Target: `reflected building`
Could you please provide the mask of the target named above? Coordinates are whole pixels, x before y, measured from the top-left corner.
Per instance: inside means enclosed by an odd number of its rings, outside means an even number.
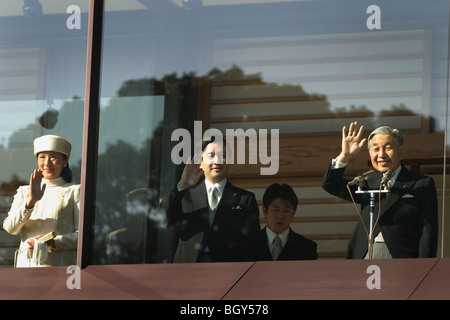
[[[266,187],[274,182],[291,184],[299,197],[300,206],[292,227],[299,233],[317,242],[319,259],[343,259],[351,232],[359,219],[351,204],[332,198],[321,189],[322,174],[339,149],[341,128],[356,120],[370,131],[380,125],[390,125],[403,131],[409,151],[405,164],[433,177],[438,187],[441,232],[438,255],[449,256],[447,222],[443,220],[446,198],[445,169],[448,102],[448,40],[449,26],[448,1],[435,0],[425,4],[420,0],[381,2],[381,29],[367,29],[367,5],[357,0],[327,1],[295,1],[250,0],[228,1],[140,0],[132,1],[104,0],[100,85],[97,112],[99,116],[98,133],[88,138],[96,142],[95,194],[89,196],[89,207],[94,211],[91,264],[130,263],[169,263],[173,257],[176,230],[166,227],[159,205],[179,178],[182,168],[172,162],[171,153],[177,142],[170,137],[175,129],[184,128],[194,135],[194,121],[201,121],[203,131],[212,128],[225,132],[229,129],[279,130],[279,169],[275,175],[263,176],[259,173],[263,163],[234,165],[229,177],[235,185],[253,191],[260,201]],[[32,140],[43,134],[56,134],[66,137],[73,145],[71,167],[77,182],[82,182],[85,103],[87,66],[89,1],[73,1],[80,9],[79,17],[67,12],[67,2],[25,1],[6,0],[0,18],[0,220],[5,218],[17,185],[26,184],[35,163],[32,153]],[[9,267],[18,239],[0,231],[0,262]],[[349,176],[368,169],[368,154],[348,167]],[[69,18],[79,20],[81,29],[69,29],[66,23]]]

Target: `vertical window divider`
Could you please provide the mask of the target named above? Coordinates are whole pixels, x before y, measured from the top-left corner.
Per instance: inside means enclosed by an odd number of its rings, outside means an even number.
[[[93,249],[93,230],[95,211],[95,199],[98,143],[100,97],[101,62],[103,29],[104,0],[89,0],[89,7],[86,71],[85,97],[83,131],[83,139],[81,165],[81,189],[77,257],[77,266],[83,269],[87,267],[91,261]]]

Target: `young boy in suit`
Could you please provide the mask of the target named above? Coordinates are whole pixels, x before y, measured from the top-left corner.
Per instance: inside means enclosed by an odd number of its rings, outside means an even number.
[[[263,196],[263,214],[265,218],[266,226],[260,231],[255,260],[263,261],[278,260],[313,260],[317,259],[317,244],[292,230],[290,226],[297,209],[298,199],[292,187],[286,184],[280,184],[276,183],[269,186],[266,190]]]

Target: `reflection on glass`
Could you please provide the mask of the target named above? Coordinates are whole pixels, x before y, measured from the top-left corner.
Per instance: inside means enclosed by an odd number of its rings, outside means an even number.
[[[202,129],[216,128],[224,132],[228,129],[278,129],[280,133],[280,169],[271,179],[279,183],[288,178],[305,206],[300,206],[293,223],[294,230],[317,242],[319,258],[344,258],[349,238],[358,218],[351,206],[336,203],[320,187],[321,178],[334,152],[333,141],[350,121],[357,121],[369,131],[381,125],[390,125],[403,131],[414,148],[409,148],[408,161],[419,161],[421,173],[432,175],[438,185],[442,178],[442,166],[445,149],[443,139],[446,128],[447,95],[448,1],[435,1],[432,6],[416,1],[382,2],[381,30],[367,29],[367,5],[357,1],[282,1],[260,0],[238,1],[140,1],[127,8],[120,7],[122,1],[108,0],[106,4],[103,46],[99,151],[94,257],[95,263],[171,262],[176,248],[176,230],[156,224],[148,217],[161,200],[142,200],[131,205],[127,195],[133,190],[147,190],[157,199],[164,199],[179,178],[182,168],[175,166],[170,156],[177,141],[171,141],[172,131],[184,127],[194,136],[194,120],[202,120]],[[253,165],[235,165],[229,178],[236,185],[261,195],[269,183],[259,173],[261,164]],[[367,171],[367,161],[363,159],[352,169],[356,171]],[[130,229],[136,232],[136,241],[126,246]]]
[[[0,105],[9,106],[16,104],[20,106],[30,105],[30,109],[24,108],[18,117],[11,116],[4,122],[8,121],[13,132],[6,131],[5,144],[0,150],[2,161],[9,170],[1,170],[1,205],[4,222],[2,236],[4,243],[4,263],[9,266],[13,264],[18,252],[19,242],[22,238],[22,244],[19,250],[25,252],[26,240],[54,230],[57,241],[64,238],[69,241],[59,246],[67,246],[69,242],[71,247],[76,246],[77,233],[71,236],[63,235],[62,230],[75,232],[78,228],[79,192],[81,157],[81,132],[83,117],[83,101],[75,99],[71,101],[54,101],[53,107],[48,107],[46,101],[20,101],[6,102],[0,101]],[[68,140],[71,144],[70,156],[67,167],[71,170],[72,177],[70,181],[65,182],[58,178],[46,181],[47,187],[44,192],[45,197],[30,214],[20,213],[29,216],[26,224],[18,229],[12,227],[11,221],[7,219],[8,214],[14,216],[24,205],[20,199],[26,200],[25,196],[30,183],[30,176],[36,168],[43,170],[33,152],[33,139],[46,134],[58,135]],[[77,204],[72,204],[64,210],[69,210],[72,217],[59,222],[51,217],[50,210],[43,208],[45,202],[52,201],[48,198],[53,194],[57,199],[62,197],[54,195],[63,189],[70,202],[77,199]],[[42,261],[42,265],[67,265],[74,264],[73,258],[77,255],[71,253],[72,260],[58,259],[46,262]],[[32,266],[27,262],[17,264],[17,266]],[[62,223],[67,227],[61,228]],[[56,205],[56,199],[52,206]],[[68,185],[73,183],[73,187]],[[33,251],[28,254],[32,255]]]
[[[3,223],[4,230],[13,235],[21,234],[21,240],[19,248],[15,252],[14,267],[36,267],[67,266],[76,264],[80,197],[80,185],[72,183],[73,174],[70,168],[69,163],[71,152],[71,144],[64,138],[54,135],[44,135],[33,140],[34,154],[37,159],[37,168],[30,176],[29,185],[19,187],[7,216]]]
[[[108,233],[107,238],[107,260],[109,264],[138,263],[145,263],[150,261],[156,261],[156,235],[157,229],[164,226],[165,217],[158,209],[158,193],[156,190],[147,188],[141,188],[130,191],[127,195],[126,204],[126,212],[122,224],[123,228]],[[147,245],[152,245],[153,247],[147,249]]]
[[[95,263],[133,263],[156,262],[156,256],[155,241],[148,241],[156,237],[156,228],[162,225],[157,214],[159,199],[159,181],[161,144],[164,98],[160,96],[139,96],[135,97],[118,97],[102,100],[100,127],[99,132],[99,151],[97,176],[96,213],[95,231],[96,239],[94,246],[95,255],[94,259]]]
[[[0,175],[0,220],[3,225],[11,206],[15,194],[19,187],[29,185],[30,175],[37,166],[37,160],[33,153],[33,139],[46,134],[58,135],[67,139],[72,145],[70,164],[73,174],[72,183],[80,184],[80,162],[81,156],[84,102],[78,97],[84,97],[85,83],[87,16],[87,3],[78,4],[82,12],[79,17],[82,29],[69,30],[66,23],[70,15],[66,13],[67,3],[35,1],[13,1],[7,0],[2,3],[0,15],[0,159],[1,166]],[[13,235],[1,228],[0,233],[0,266],[8,267],[13,266],[15,253],[23,234]]]

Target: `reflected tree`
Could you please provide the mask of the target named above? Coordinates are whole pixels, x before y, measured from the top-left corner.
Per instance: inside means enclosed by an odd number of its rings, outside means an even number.
[[[157,256],[157,234],[165,225],[164,214],[158,210],[160,198],[164,197],[162,185],[174,185],[176,181],[162,181],[161,176],[162,168],[176,171],[175,176],[179,178],[183,166],[177,167],[167,161],[162,164],[161,155],[172,146],[163,140],[164,130],[169,131],[173,128],[184,128],[191,130],[194,122],[197,118],[198,96],[201,81],[231,81],[248,80],[260,82],[266,96],[300,96],[311,97],[312,104],[307,105],[318,113],[329,113],[331,117],[338,117],[366,113],[368,121],[374,121],[374,113],[364,106],[343,106],[332,111],[325,95],[306,92],[301,85],[265,83],[259,73],[246,75],[238,65],[224,71],[215,68],[201,78],[194,73],[187,73],[180,76],[176,74],[169,74],[160,79],[151,78],[133,79],[124,82],[117,92],[117,97],[111,99],[102,111],[116,117],[115,126],[106,130],[124,130],[124,136],[132,130],[141,130],[138,126],[131,125],[124,119],[117,116],[119,110],[126,111],[129,106],[120,98],[139,97],[164,97],[164,108],[175,107],[170,110],[178,114],[176,123],[169,123],[166,118],[160,123],[142,141],[140,145],[121,139],[106,143],[100,135],[99,143],[103,148],[98,157],[96,206],[95,219],[94,264],[117,263],[148,263],[159,262]],[[33,122],[14,132],[9,138],[9,148],[2,144],[0,151],[2,157],[8,164],[16,159],[27,159],[24,155],[30,151],[30,145],[23,147],[23,141],[27,141],[31,133],[38,137],[42,132],[60,134],[74,142],[73,155],[81,155],[84,101],[75,96],[71,101],[66,101],[58,111],[48,109]],[[2,181],[0,188],[2,192],[26,183],[15,172],[11,172],[11,178],[9,182]],[[79,183],[81,171],[81,161],[73,157],[71,167],[74,174],[74,182]],[[398,105],[385,112],[412,112],[404,105]],[[29,157],[29,161],[20,165],[25,168],[32,167],[35,160]],[[259,90],[248,86],[244,86],[236,90]],[[243,97],[253,92],[242,92]]]

